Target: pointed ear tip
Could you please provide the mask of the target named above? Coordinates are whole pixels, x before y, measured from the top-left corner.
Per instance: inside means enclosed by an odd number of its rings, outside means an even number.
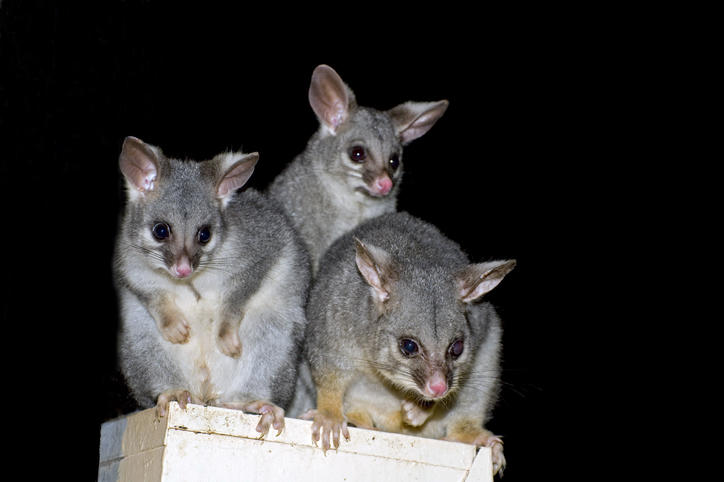
[[[449,102],[446,98],[442,100],[435,103],[434,109],[438,110],[440,116],[445,113],[445,112],[449,106]]]
[[[504,260],[494,261],[490,262],[495,266],[489,269],[494,270],[504,270],[505,275],[506,274],[513,270],[517,264],[517,259],[505,259]]]
[[[325,77],[338,75],[335,70],[331,67],[325,64],[320,64],[313,70],[312,75],[312,83],[320,79],[320,77]]]
[[[248,168],[255,166],[259,159],[259,153],[257,152],[246,153],[238,152],[229,152],[227,156],[224,161],[229,168],[245,166]]]
[[[139,138],[132,136],[126,136],[123,141],[122,146],[125,147],[130,144],[143,144],[143,140],[142,142]]]
[[[333,68],[330,66],[326,64],[319,64],[319,65],[315,67],[314,72],[313,70],[314,73],[328,71],[335,72]]]

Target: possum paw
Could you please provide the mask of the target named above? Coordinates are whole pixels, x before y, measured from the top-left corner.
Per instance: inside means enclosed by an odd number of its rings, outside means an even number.
[[[493,475],[498,473],[502,476],[506,464],[506,460],[503,453],[503,442],[501,437],[489,433],[479,441],[476,438],[475,444],[481,446],[487,447],[491,449],[491,456],[493,467]]]
[[[266,436],[272,426],[277,432],[277,437],[281,434],[285,426],[284,418],[285,414],[284,410],[270,402],[260,400],[251,402],[228,402],[221,405],[226,408],[230,408],[248,412],[260,414],[261,418],[255,430],[260,433],[260,438]]]
[[[179,316],[177,317],[164,317],[160,325],[160,329],[163,337],[168,341],[175,344],[183,344],[189,341],[190,333],[190,328],[188,322],[183,317]]]
[[[180,407],[185,410],[188,403],[192,403],[192,398],[190,393],[188,390],[180,389],[173,389],[162,392],[157,398],[156,411],[156,418],[158,419],[166,416],[168,412],[168,406],[171,401],[177,401]]]
[[[321,443],[324,454],[331,447],[330,442],[330,436],[335,450],[340,446],[340,432],[348,442],[350,440],[350,436],[347,425],[347,421],[342,417],[337,416],[317,410],[314,414],[312,428],[312,440],[315,446],[321,439]]]
[[[428,418],[432,415],[433,411],[432,409],[426,409],[411,401],[404,400],[401,402],[402,414],[402,419],[403,423],[413,427],[418,427],[424,424]]]
[[[478,446],[490,448],[493,467],[493,474],[502,473],[506,465],[506,460],[503,453],[503,442],[501,437],[493,434],[489,431],[483,428],[463,426],[462,430],[458,429],[454,429],[443,439],[447,440],[473,444]]]
[[[240,358],[242,351],[242,347],[238,331],[238,326],[234,327],[231,323],[225,322],[221,324],[217,340],[217,346],[222,353],[232,358]]]

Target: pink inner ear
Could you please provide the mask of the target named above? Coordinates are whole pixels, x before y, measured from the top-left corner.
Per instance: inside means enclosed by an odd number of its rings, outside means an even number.
[[[447,100],[435,102],[408,102],[394,108],[389,111],[397,126],[401,142],[405,145],[425,134],[437,121],[446,111],[448,104]]]
[[[340,99],[332,104],[328,112],[327,117],[328,124],[335,130],[343,123],[346,118],[346,107]]]
[[[460,299],[464,302],[472,302],[479,298],[496,287],[509,272],[516,266],[516,260],[508,260],[470,265],[459,274],[457,280]]]
[[[128,165],[124,173],[131,183],[135,185],[138,190],[143,191],[152,191],[155,186],[156,172],[155,168],[149,169],[150,168],[145,169],[136,165]]]
[[[322,65],[317,67],[313,73],[309,91],[309,101],[312,108],[321,121],[334,131],[346,120],[349,100],[345,85],[335,71],[326,65]]]
[[[250,155],[245,159],[237,163],[224,175],[217,188],[217,195],[222,198],[227,197],[235,191],[245,185],[253,173],[258,156]]]
[[[383,284],[382,276],[374,259],[363,243],[355,239],[356,243],[356,256],[355,261],[360,273],[366,281],[373,289],[374,296],[378,301],[383,302],[389,298],[389,293]]]
[[[247,175],[243,174],[239,174],[225,177],[221,182],[218,187],[217,192],[219,197],[224,197],[243,186],[249,178],[251,174],[251,172]],[[253,172],[253,168],[251,171]]]
[[[364,259],[360,256],[357,256],[356,263],[359,270],[367,282],[375,291],[378,296],[387,299],[388,295],[386,291],[382,287],[382,281],[378,273],[373,264],[369,263],[369,261]]]
[[[141,141],[134,138],[128,138],[124,143],[119,162],[121,171],[128,181],[140,191],[150,191],[154,189],[157,176],[157,168],[155,156]]]
[[[483,280],[478,283],[471,289],[467,288],[467,287],[461,290],[461,297],[462,301],[466,302],[470,302],[475,300],[481,297],[486,293],[492,290],[498,284],[500,280]]]

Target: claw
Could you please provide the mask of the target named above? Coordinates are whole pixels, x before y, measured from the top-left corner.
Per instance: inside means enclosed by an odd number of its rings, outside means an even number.
[[[281,435],[281,430],[279,428],[280,423],[275,417],[272,407],[268,405],[263,405],[259,410],[261,417],[259,422],[255,430],[261,434],[259,438],[262,438],[269,432],[270,426],[274,426],[274,428],[278,430],[277,436]]]
[[[285,413],[283,409],[269,402],[263,401],[255,401],[250,403],[236,402],[226,402],[221,405],[225,407],[260,414],[261,416],[259,423],[256,427],[256,431],[260,433],[259,439],[263,439],[267,435],[269,428],[273,426],[277,431],[277,436],[281,435],[285,427],[284,420]]]
[[[315,446],[321,440],[321,447],[325,454],[331,448],[338,449],[340,445],[340,431],[344,437],[348,442],[350,438],[346,420],[323,414],[317,412],[314,417],[314,421],[312,425],[312,441]]]
[[[491,458],[493,465],[493,475],[500,473],[501,478],[506,465],[506,460],[503,451],[503,441],[501,436],[494,435],[489,432],[485,431],[486,432],[477,437],[473,444],[480,446],[483,446],[491,449]]]
[[[182,389],[178,390],[173,389],[162,392],[157,398],[156,411],[156,420],[166,416],[168,412],[168,406],[171,401],[177,401],[180,407],[184,410],[186,409],[188,403],[192,403],[192,398],[190,392],[187,390]]]

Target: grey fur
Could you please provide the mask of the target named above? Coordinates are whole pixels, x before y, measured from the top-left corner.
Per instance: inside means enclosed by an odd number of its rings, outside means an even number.
[[[497,395],[500,375],[499,362],[502,331],[500,320],[491,304],[476,299],[465,303],[460,298],[487,278],[469,273],[493,273],[489,284],[482,292],[491,290],[514,265],[515,261],[499,261],[472,265],[458,245],[441,234],[436,227],[402,212],[380,216],[361,225],[335,242],[321,260],[320,268],[312,287],[307,308],[308,325],[305,352],[316,384],[331,374],[345,389],[345,411],[352,406],[366,406],[377,428],[437,438],[448,436],[451,424],[470,419],[480,428],[489,415]],[[382,418],[397,410],[405,399],[433,409],[426,421],[419,426],[389,427]],[[449,390],[442,399],[435,400],[424,393],[425,376],[420,374],[438,362],[446,371]],[[378,261],[370,276],[380,275],[381,294],[367,278],[359,267],[360,252]],[[427,355],[407,357],[401,352],[400,339],[413,339]],[[464,340],[464,351],[455,361],[449,355],[452,345],[458,339]]]
[[[236,193],[235,189],[246,181],[254,166],[236,175],[231,171],[252,155],[225,153],[205,162],[184,161],[166,158],[160,150],[131,137],[124,143],[121,164],[128,190],[128,199],[117,239],[114,257],[114,275],[120,301],[121,325],[119,340],[120,365],[133,395],[143,407],[153,406],[161,393],[170,390],[190,390],[191,401],[216,405],[239,404],[262,400],[286,407],[293,395],[297,364],[306,322],[304,310],[310,275],[308,258],[301,242],[283,214],[259,193],[251,189]],[[170,298],[190,327],[186,340],[172,342],[160,331],[157,307]],[[234,323],[241,342],[240,356],[234,357],[221,351],[219,341],[221,323],[227,319]],[[150,234],[154,225],[161,222],[170,225],[172,237],[161,242]],[[182,256],[188,257],[193,273],[178,279],[173,272]],[[147,175],[136,168],[150,158],[155,158],[158,173]],[[211,241],[204,245],[195,241],[202,226],[210,227]],[[231,179],[231,184],[222,186],[223,179]],[[127,161],[135,156],[142,161]]]
[[[396,210],[396,200],[402,175],[402,147],[426,132],[445,111],[449,102],[445,100],[434,102],[408,102],[386,111],[358,106],[354,94],[330,67],[321,64],[314,71],[309,93],[310,103],[320,122],[319,130],[310,138],[305,150],[294,159],[269,187],[268,194],[282,207],[301,236],[309,251],[314,272],[322,255],[335,239],[367,219]],[[350,149],[355,146],[365,147],[366,159],[361,164],[350,159]],[[375,191],[375,183],[387,177],[393,184],[389,192]],[[400,164],[394,168],[393,158]]]

